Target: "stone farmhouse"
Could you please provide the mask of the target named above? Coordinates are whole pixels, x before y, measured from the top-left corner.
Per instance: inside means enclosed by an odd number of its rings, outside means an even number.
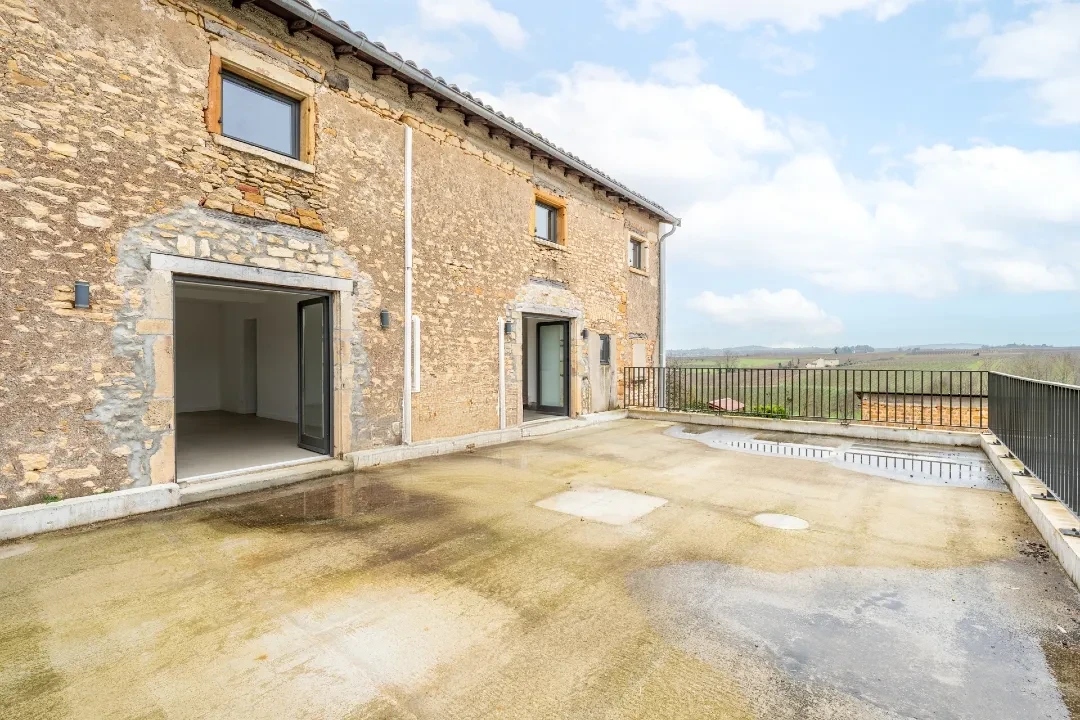
[[[676,217],[518,122],[298,0],[0,0],[0,31],[6,63],[0,114],[0,510],[160,487],[183,488],[261,469],[348,461],[412,447],[460,448],[487,438],[511,438],[529,424],[611,410],[620,406],[622,368],[657,364],[662,356],[663,240],[679,224]]]

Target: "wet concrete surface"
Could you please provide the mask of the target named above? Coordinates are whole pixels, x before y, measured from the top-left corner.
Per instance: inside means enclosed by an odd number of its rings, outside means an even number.
[[[752,664],[755,674],[778,684],[789,679],[804,687],[818,687],[863,701],[886,717],[1011,719],[1070,718],[1064,699],[1041,647],[1037,625],[1032,627],[1019,597],[1024,573],[1008,563],[951,569],[884,571],[869,568],[817,569],[777,574],[713,563],[692,563],[642,571],[630,581],[664,635],[711,664],[735,672]],[[767,693],[765,699],[779,698],[779,693]]]
[[[0,544],[0,718],[932,718],[1080,717],[1080,598],[1010,495],[962,487],[901,482],[821,461],[722,450],[667,434],[665,423],[626,421],[527,442],[395,466],[38,538],[15,554]],[[612,525],[537,507],[535,503],[575,488],[610,488],[668,500],[627,525]],[[795,515],[811,525],[798,533],[759,526],[752,519],[762,513]]]

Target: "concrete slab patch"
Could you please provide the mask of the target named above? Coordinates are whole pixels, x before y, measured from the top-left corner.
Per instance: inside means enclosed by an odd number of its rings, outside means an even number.
[[[763,513],[754,516],[753,522],[764,527],[785,530],[804,530],[809,528],[809,523],[801,518],[783,514]]]
[[[608,488],[594,487],[584,487],[561,493],[537,502],[537,507],[580,517],[612,525],[627,525],[644,516],[667,503],[665,499],[647,495]]]
[[[18,556],[29,552],[34,549],[34,543],[19,543],[17,544],[4,545],[0,546],[0,560]]]
[[[664,636],[722,671],[736,671],[735,665],[780,684],[798,684],[811,700],[804,717],[821,717],[823,697],[833,693],[858,698],[890,717],[931,717],[999,719],[1036,718],[1067,720],[1070,716],[1041,646],[1042,636],[1056,628],[1038,626],[1016,601],[992,590],[1020,582],[1007,564],[931,571],[910,569],[820,568],[789,573],[770,573],[712,562],[673,565],[639,572],[631,580],[631,587]],[[763,716],[772,716],[768,708],[762,707]]]

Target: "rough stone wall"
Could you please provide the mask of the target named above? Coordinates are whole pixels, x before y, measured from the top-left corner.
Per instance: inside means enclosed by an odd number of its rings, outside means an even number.
[[[100,422],[86,419],[107,389],[125,381],[136,372],[134,359],[113,355],[113,336],[118,310],[132,298],[115,280],[118,243],[124,228],[168,208],[199,201],[198,178],[181,170],[181,159],[200,143],[201,76],[205,45],[183,15],[133,3],[28,3],[21,0],[0,1],[0,42],[5,50],[6,72],[0,104],[0,241],[2,245],[0,307],[4,321],[0,346],[0,507],[110,490],[130,484],[127,459]],[[73,281],[90,281],[94,306],[89,310],[73,310]]]
[[[497,317],[514,317],[523,289],[538,280],[563,289],[581,305],[582,328],[612,334],[620,364],[629,361],[631,333],[655,343],[656,254],[648,278],[631,275],[625,264],[629,224],[656,236],[657,221],[606,199],[464,122],[456,112],[436,112],[433,99],[410,95],[396,80],[372,80],[370,68],[355,59],[334,60],[331,47],[302,33],[290,37],[280,20],[251,5],[235,11],[225,0],[202,3],[180,0],[0,0],[0,37],[6,64],[0,110],[0,363],[0,508],[111,490],[145,481],[145,470],[171,429],[170,409],[149,406],[145,390],[131,389],[146,372],[153,345],[122,337],[136,317],[144,289],[125,269],[124,239],[166,217],[198,205],[284,226],[305,226],[323,239],[305,249],[269,243],[265,252],[235,252],[207,237],[177,231],[177,238],[139,237],[161,251],[276,269],[371,279],[364,300],[354,308],[366,365],[353,420],[354,441],[361,447],[399,442],[402,377],[404,125],[415,128],[415,312],[424,318],[423,391],[414,396],[414,439],[450,436],[497,427]],[[212,42],[263,54],[268,62],[315,82],[315,173],[217,144],[206,130],[207,80]],[[567,197],[569,237],[565,249],[544,248],[529,237],[533,186]],[[510,425],[520,421],[520,338],[508,337],[507,412]],[[75,280],[90,281],[94,305],[87,311],[72,308]],[[579,344],[574,365],[577,381],[586,385],[587,344]],[[109,419],[121,415],[134,423],[121,438]],[[117,402],[129,393],[130,406],[102,414],[102,402]],[[391,310],[392,328],[379,329],[379,309]]]
[[[390,272],[400,266],[403,171],[401,124],[379,117],[343,92],[319,85],[319,134],[315,175],[214,144],[204,120],[211,43],[223,37],[203,29],[204,22],[228,23],[225,6],[209,6],[201,13],[156,0],[104,0],[90,4],[69,0],[54,2],[0,1],[0,35],[7,55],[0,114],[0,241],[3,245],[0,352],[0,508],[147,483],[150,461],[172,429],[171,405],[150,402],[138,385],[152,363],[141,340],[122,337],[142,299],[143,285],[126,272],[121,248],[128,230],[198,204],[280,224],[282,232],[303,225],[320,231],[320,253],[275,244],[264,253],[219,247],[213,238],[178,229],[147,240],[154,250],[277,269],[342,276],[350,263],[372,278],[369,303],[357,303],[357,330],[364,334],[370,380],[359,387],[365,416],[354,420],[353,430],[361,447],[399,442],[400,373],[401,337],[400,320],[389,332],[378,329],[378,311],[385,303],[401,308],[400,280]],[[366,124],[381,123],[380,135],[364,145],[334,141],[338,126],[357,132]],[[73,309],[73,282],[91,283],[92,308]],[[374,179],[378,187],[353,188],[360,176]],[[170,323],[157,329],[164,338],[172,332]]]
[[[628,277],[627,299],[628,329],[634,341],[645,342],[650,365],[659,366],[658,344],[659,320],[659,285],[660,259],[657,224],[642,213],[629,211],[625,223],[628,231],[646,239],[648,246],[648,276],[632,273]],[[624,363],[630,363],[631,346],[619,348],[621,357]]]
[[[862,396],[860,418],[864,421],[906,427],[939,427],[967,429],[988,427],[989,416],[987,399],[973,401],[966,398],[953,398],[951,404],[949,398],[920,399],[903,396],[875,395]]]

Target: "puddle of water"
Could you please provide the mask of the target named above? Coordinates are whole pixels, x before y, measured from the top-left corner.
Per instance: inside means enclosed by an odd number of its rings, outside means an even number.
[[[351,475],[319,480],[221,504],[214,510],[213,517],[244,527],[256,527],[284,531],[295,530],[332,532],[339,529],[352,532],[339,521],[356,517],[375,523],[380,518],[390,516],[398,520],[415,520],[439,517],[448,513],[447,500],[419,491],[410,492],[391,483],[372,478],[362,473]]]
[[[763,455],[804,459],[828,463],[850,470],[901,481],[921,484],[963,487],[1007,492],[1007,487],[982,453],[964,448],[952,448],[884,442],[868,443],[774,432],[763,433],[735,428],[716,429],[706,432],[688,432],[680,425],[665,431],[668,436],[697,441],[714,448]]]
[[[803,519],[793,516],[781,514],[763,513],[755,516],[753,520],[756,524],[774,529],[789,530],[804,530],[809,528],[809,523]]]

